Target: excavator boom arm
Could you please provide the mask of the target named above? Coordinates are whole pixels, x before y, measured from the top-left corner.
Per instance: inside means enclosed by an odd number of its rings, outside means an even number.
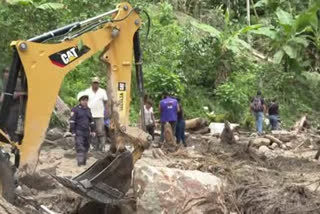
[[[25,109],[24,127],[23,136],[17,147],[20,152],[20,165],[26,165],[33,171],[38,159],[38,152],[45,135],[61,84],[66,74],[87,59],[99,51],[103,51],[102,60],[109,64],[109,81],[112,98],[116,103],[117,120],[124,131],[128,125],[131,83],[131,73],[133,54],[133,41],[141,24],[140,18],[136,9],[131,7],[128,3],[122,3],[114,10],[87,20],[69,25],[33,38],[27,41],[19,40],[12,43],[14,50],[14,61],[12,65],[9,78],[4,101],[4,105],[0,113],[0,128],[5,129],[6,122],[8,111],[17,79],[18,73],[17,71],[23,69],[27,85],[27,97]],[[53,37],[65,34],[75,29],[79,29],[84,26],[88,26],[88,32],[84,31],[73,37],[58,43],[52,44],[40,43]],[[5,135],[3,130],[0,130],[0,138],[1,142],[12,141]],[[113,17],[112,21],[105,21],[101,24],[100,18],[111,14]],[[94,30],[90,29],[90,23],[97,21]]]

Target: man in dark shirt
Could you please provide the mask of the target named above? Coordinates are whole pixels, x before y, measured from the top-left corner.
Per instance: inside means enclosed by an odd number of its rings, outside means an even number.
[[[176,132],[176,136],[177,144],[181,144],[180,143],[181,140],[183,144],[186,148],[187,146],[185,140],[185,124],[183,108],[182,109],[181,101],[178,97],[177,99],[179,108],[179,110],[177,114],[177,119]]]
[[[258,91],[257,94],[257,96],[253,98],[250,105],[250,109],[253,113],[256,119],[256,129],[258,133],[258,135],[261,135],[263,130],[263,118],[266,107],[264,101],[263,97],[262,99],[262,95],[261,91]]]
[[[95,136],[95,131],[94,133],[95,128],[93,119],[90,108],[88,106],[88,95],[83,92],[80,92],[77,97],[79,101],[79,105],[73,108],[71,112],[70,125],[70,130],[73,136],[75,136],[75,147],[76,149],[78,166],[85,165],[86,165],[87,155],[88,152],[90,147],[89,141],[90,135]]]
[[[277,130],[278,128],[278,121],[279,111],[279,107],[277,103],[276,104],[276,99],[273,99],[270,104],[268,108],[269,120],[272,127],[272,130]]]

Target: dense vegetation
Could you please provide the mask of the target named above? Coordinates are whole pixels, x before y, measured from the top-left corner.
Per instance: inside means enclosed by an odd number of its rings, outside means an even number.
[[[163,91],[167,91],[182,98],[187,117],[205,116],[214,121],[228,120],[250,126],[253,121],[248,107],[251,97],[261,89],[267,101],[276,97],[280,105],[281,117],[287,127],[304,113],[315,119],[320,119],[320,98],[318,94],[320,87],[320,0],[253,0],[249,1],[239,0],[203,0],[199,1],[187,0],[150,1],[134,0],[131,4],[145,7],[152,19],[151,32],[147,41],[143,36],[145,88],[147,92],[157,104]],[[21,38],[26,39],[57,27],[101,13],[114,7],[117,1],[89,0],[6,0],[0,6],[0,48],[0,67],[7,67],[10,61],[10,41]],[[66,77],[60,93],[63,99],[70,105],[74,105],[76,93],[87,87],[92,76],[98,75],[104,78],[106,69],[95,56],[80,66]],[[136,90],[133,91],[132,120],[137,119],[138,105]],[[250,3],[249,18],[247,8],[248,1]],[[142,31],[143,35],[147,32],[144,24]]]

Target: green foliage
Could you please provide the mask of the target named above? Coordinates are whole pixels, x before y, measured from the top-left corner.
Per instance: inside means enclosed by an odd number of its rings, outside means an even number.
[[[312,117],[317,115],[317,109],[319,109],[319,100],[314,92],[319,87],[320,79],[319,74],[303,73],[304,74],[289,72],[291,73],[278,72],[277,67],[270,67],[265,69],[264,73],[261,77],[264,83],[265,99],[269,100],[275,97],[280,105],[280,114],[286,128],[287,127],[293,125],[294,122],[303,115],[307,114]]]
[[[145,90],[155,102],[155,111],[162,93],[166,91],[181,97],[186,117],[207,117],[212,121],[222,122],[226,119],[233,122],[237,122],[248,128],[253,127],[254,119],[249,111],[250,98],[255,95],[257,89],[261,89],[266,99],[277,98],[280,105],[280,113],[282,119],[288,127],[302,114],[307,113],[315,118],[319,117],[320,100],[316,93],[320,86],[319,74],[306,72],[320,71],[320,50],[319,11],[319,1],[283,0],[253,0],[252,13],[254,8],[258,15],[252,22],[256,25],[246,26],[246,1],[232,0],[228,1],[212,0],[195,1],[173,0],[163,1],[155,0],[151,1],[133,0],[132,4],[141,6],[148,11],[152,19],[151,33],[147,42],[145,38],[145,23],[141,29],[142,39],[145,85]],[[12,0],[0,5],[0,30],[5,33],[0,34],[1,43],[0,68],[9,66],[11,51],[9,45],[12,40],[27,39],[64,25],[91,17],[113,8],[118,1],[84,0],[70,0],[66,1],[46,0]],[[77,105],[76,94],[89,87],[91,77],[98,76],[106,83],[106,69],[96,55],[82,64],[66,76],[59,95],[70,105]],[[137,121],[139,113],[139,100],[133,71],[132,84],[132,107],[130,111],[133,124]],[[257,58],[251,53],[257,50],[274,61],[267,62]],[[83,44],[81,42],[77,45],[81,48]],[[54,123],[57,118],[51,118]]]
[[[58,3],[44,3],[46,4],[42,4],[36,7],[39,9],[47,10],[48,9],[62,9],[64,8],[64,4]]]
[[[0,36],[1,43],[0,44],[1,51],[0,56],[0,66],[1,68],[9,66],[11,55],[11,49],[9,45],[11,41],[19,39],[27,39],[43,33],[49,30],[53,29],[57,27],[57,23],[61,22],[61,16],[59,16],[57,11],[63,12],[61,10],[47,9],[39,8],[42,4],[35,3],[32,1],[12,1],[11,4],[0,4],[0,31],[5,33],[1,33]]]
[[[297,16],[295,17],[291,14],[278,7],[276,11],[276,26],[269,26],[253,31],[254,33],[266,36],[271,39],[270,43],[274,54],[273,58],[275,63],[284,65],[284,71],[294,71],[299,72],[305,69],[307,69],[318,60],[316,56],[319,52],[319,50],[311,51],[313,57],[304,50],[309,49],[314,49],[314,46],[318,48],[318,39],[319,35],[317,11],[320,9],[320,3],[315,3],[308,9],[302,12]]]
[[[251,99],[257,89],[257,80],[258,76],[254,72],[246,71],[242,71],[233,73],[229,81],[219,86],[216,91],[216,94],[218,102],[224,110],[225,112],[230,114],[230,120],[233,122],[241,121],[242,117],[248,112]]]
[[[152,95],[155,99],[155,100],[159,101],[163,93],[163,92],[167,92],[175,96],[182,94],[183,94],[184,90],[184,86],[182,84],[178,75],[168,70],[163,67],[159,67],[157,68],[148,70],[145,74],[144,76],[145,82],[145,86],[148,93]]]

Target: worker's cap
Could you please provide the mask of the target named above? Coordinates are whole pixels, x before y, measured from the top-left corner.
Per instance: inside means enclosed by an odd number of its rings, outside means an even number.
[[[92,79],[92,83],[100,83],[100,78],[98,77],[93,77]]]
[[[88,98],[87,99],[89,98],[88,94],[84,91],[82,91],[78,93],[77,97],[78,101],[79,101],[84,98]]]

